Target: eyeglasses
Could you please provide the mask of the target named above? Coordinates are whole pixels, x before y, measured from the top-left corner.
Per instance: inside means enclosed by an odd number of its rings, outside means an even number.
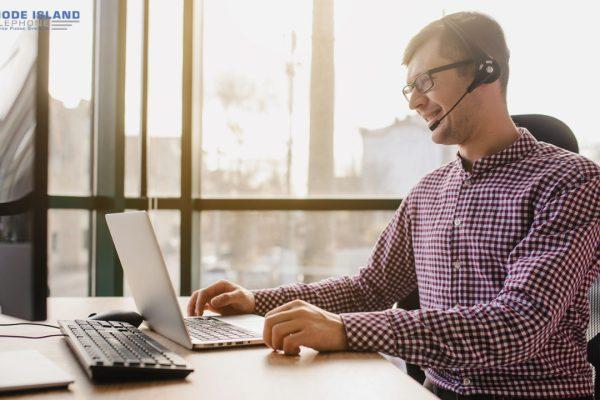
[[[415,77],[412,83],[405,85],[402,90],[404,96],[409,103],[411,98],[411,97],[415,89],[419,91],[420,93],[425,94],[433,88],[434,84],[432,77],[433,74],[447,70],[456,68],[473,62],[473,59],[468,59],[434,68],[421,73]]]

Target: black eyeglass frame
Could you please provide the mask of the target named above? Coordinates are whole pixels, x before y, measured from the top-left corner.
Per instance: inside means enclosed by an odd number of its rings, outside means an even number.
[[[434,86],[432,76],[433,74],[447,70],[457,68],[464,65],[474,62],[474,59],[467,59],[457,62],[448,64],[430,69],[419,74],[413,79],[412,83],[407,84],[403,87],[402,92],[406,100],[410,102],[409,96],[415,88],[423,94],[429,92]],[[428,89],[422,91],[415,87],[415,83],[422,75],[428,75],[432,83]],[[406,93],[409,88],[410,92]]]

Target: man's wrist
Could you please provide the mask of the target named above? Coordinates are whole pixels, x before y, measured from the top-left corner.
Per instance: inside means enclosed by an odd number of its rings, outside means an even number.
[[[334,313],[336,321],[339,323],[340,329],[340,336],[339,334],[340,342],[337,349],[337,350],[344,351],[348,350],[349,348],[348,342],[345,325],[341,315],[335,314]]]

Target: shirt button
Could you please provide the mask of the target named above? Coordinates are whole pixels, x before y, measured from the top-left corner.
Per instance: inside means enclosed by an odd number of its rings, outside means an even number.
[[[466,386],[470,385],[471,384],[471,380],[469,378],[465,378],[462,380],[462,384]]]
[[[464,185],[468,187],[471,186],[472,182],[470,179],[465,179],[464,181]]]
[[[460,305],[461,304],[457,303],[453,306],[456,308],[460,307]]]
[[[453,265],[454,269],[458,270],[459,268],[460,270],[461,264],[459,261],[457,261],[453,263]]]
[[[453,222],[454,222],[454,226],[458,227],[461,226],[462,222],[463,221],[459,218],[455,218]]]

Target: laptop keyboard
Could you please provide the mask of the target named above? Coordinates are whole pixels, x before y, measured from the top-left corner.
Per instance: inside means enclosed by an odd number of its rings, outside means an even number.
[[[203,317],[185,318],[185,323],[191,336],[196,339],[203,341],[229,341],[239,339],[245,339],[256,338],[257,334],[242,328],[214,318],[202,316]]]

